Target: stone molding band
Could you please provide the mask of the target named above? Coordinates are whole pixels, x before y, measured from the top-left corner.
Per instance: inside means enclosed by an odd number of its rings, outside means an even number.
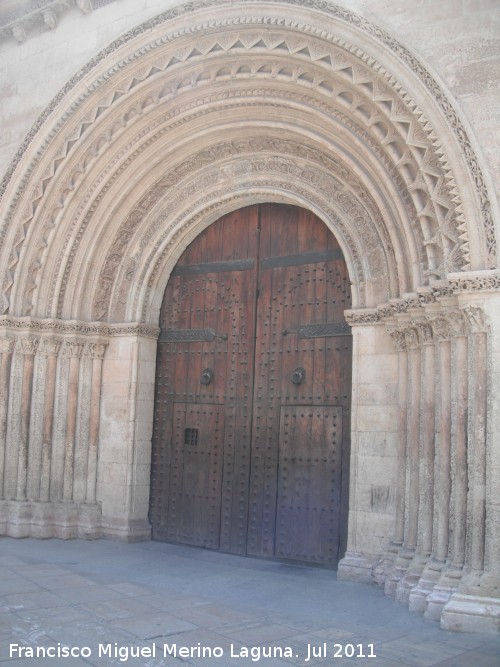
[[[445,298],[454,297],[465,293],[476,294],[482,292],[487,292],[500,289],[500,271],[495,269],[490,271],[472,272],[464,274],[450,274],[448,280],[437,282],[431,286],[418,289],[415,293],[407,294],[400,298],[391,300],[387,303],[374,308],[355,309],[345,311],[346,320],[350,326],[360,326],[371,324],[383,323],[390,318],[407,313],[415,309],[422,309],[425,305],[437,304]]]
[[[49,334],[65,336],[71,335],[76,336],[96,336],[104,339],[123,336],[141,336],[156,339],[160,331],[159,327],[142,323],[116,323],[88,322],[22,317],[0,316],[0,336],[18,333],[22,331],[39,334]]]

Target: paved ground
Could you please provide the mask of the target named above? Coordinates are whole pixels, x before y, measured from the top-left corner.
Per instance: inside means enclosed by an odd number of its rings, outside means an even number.
[[[333,572],[216,553],[187,547],[151,542],[125,545],[103,540],[92,542],[0,538],[0,664],[10,667],[56,665],[125,665],[129,667],[191,666],[278,667],[321,665],[405,666],[494,667],[500,666],[500,638],[468,634],[447,633],[383,596],[376,587],[337,581]],[[37,646],[54,655],[71,647],[76,655],[60,658],[36,656]],[[343,652],[343,659],[334,655]]]

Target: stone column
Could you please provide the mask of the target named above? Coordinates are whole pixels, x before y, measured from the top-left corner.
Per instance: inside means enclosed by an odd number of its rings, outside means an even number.
[[[419,444],[418,459],[418,530],[416,550],[404,579],[401,583],[398,593],[398,601],[404,601],[408,595],[409,608],[413,611],[423,611],[425,598],[422,592],[417,590],[412,598],[413,589],[417,586],[432,551],[433,521],[434,472],[435,384],[435,355],[433,335],[431,326],[427,321],[417,320],[417,326],[421,348],[420,391],[420,406],[418,429]],[[416,421],[413,427],[418,427]]]
[[[406,494],[407,498],[406,506],[407,516],[405,523],[407,527],[405,539],[406,548],[414,551],[417,545],[418,531],[419,481],[420,426],[421,366],[421,352],[416,328],[410,327],[405,332],[408,354],[408,383],[407,446]]]
[[[11,338],[0,338],[0,352],[1,356],[0,363],[0,499],[4,499],[4,482],[5,468],[6,446],[8,405],[9,399],[9,385],[12,356],[15,341]]]
[[[105,352],[107,345],[100,343],[91,343],[89,349],[92,360],[92,378],[91,397],[90,420],[87,476],[86,503],[94,503],[96,499],[97,465],[99,434],[100,412],[102,373],[102,365]]]
[[[74,452],[75,448],[78,402],[79,373],[80,361],[84,346],[82,342],[73,340],[65,340],[65,352],[69,359],[68,389],[66,427],[66,435],[64,453],[63,492],[63,501],[67,502],[73,500]]]
[[[21,501],[26,500],[27,484],[28,459],[30,424],[34,359],[40,340],[30,337],[20,339],[20,344],[23,357],[22,385],[21,398],[21,421],[20,438],[18,454],[17,483],[16,499]]]
[[[48,502],[50,498],[50,481],[52,446],[54,408],[56,377],[57,357],[61,344],[61,340],[51,339],[42,339],[41,344],[38,352],[46,357],[45,382],[45,390],[43,410],[43,427],[41,461],[40,488],[40,501],[44,502]]]
[[[487,440],[487,419],[495,422],[495,413],[492,404],[498,400],[495,392],[496,384],[491,381],[497,375],[493,371],[497,364],[498,348],[495,334],[490,333],[490,354],[488,354],[487,329],[482,305],[468,305],[463,308],[471,329],[469,363],[469,420],[467,465],[469,473],[467,504],[467,535],[464,573],[457,589],[444,607],[441,618],[441,628],[446,629],[494,633],[500,633],[500,561],[498,549],[500,545],[500,522],[496,521],[500,495],[497,485],[491,485],[492,477],[498,476],[500,457],[498,453],[498,422],[491,424]],[[487,388],[488,380],[492,385],[490,389],[492,397],[489,407],[487,401]],[[493,318],[498,316],[498,299],[492,309]]]
[[[102,505],[101,527],[103,535],[115,539],[130,541],[150,539],[151,531],[148,516],[151,469],[151,443],[153,420],[154,386],[154,372],[156,365],[156,338],[149,335],[125,335],[113,338],[109,342],[102,365],[102,380],[100,400],[99,449],[96,497]],[[95,392],[94,432],[97,444],[98,396]]]
[[[480,573],[484,566],[485,518],[486,460],[486,366],[487,362],[486,335],[484,328],[484,317],[481,309],[469,307],[466,312],[472,331],[469,341],[469,376],[470,380],[469,397],[469,429],[468,458],[469,486],[467,502],[468,536],[467,563],[473,572]]]
[[[430,556],[432,548],[433,524],[434,466],[435,440],[435,384],[436,380],[435,365],[435,350],[431,326],[427,323],[420,323],[419,330],[423,346],[422,351],[421,396],[420,456],[419,484],[420,490],[419,523],[419,542],[418,546],[421,554],[426,558]]]
[[[453,386],[451,436],[453,445],[452,454],[452,513],[455,518],[453,529],[453,542],[451,554],[452,564],[457,568],[462,568],[465,558],[466,522],[467,494],[467,431],[468,385],[467,362],[468,342],[466,336],[459,336],[454,341],[452,367],[452,388]]]
[[[450,435],[450,473],[451,485],[449,501],[449,520],[440,515],[440,526],[449,525],[449,536],[447,560],[433,589],[427,598],[425,617],[434,620],[440,620],[443,608],[459,585],[462,576],[465,557],[467,498],[467,425],[468,403],[468,343],[466,322],[460,314],[451,314],[435,321],[434,326],[439,329],[438,337],[444,338],[451,337],[450,350],[451,379],[450,394],[450,410],[451,414]],[[445,537],[439,531],[440,536],[439,547],[440,556],[444,553]],[[446,503],[443,498],[443,510]]]
[[[400,578],[397,574],[396,566],[399,552],[403,545],[404,540],[405,516],[406,455],[407,421],[408,357],[404,332],[395,325],[389,325],[387,328],[398,352],[399,423],[398,428],[397,453],[398,464],[397,483],[395,493],[396,512],[395,514],[393,538],[387,548],[386,552],[374,572],[375,581],[384,587],[384,593],[389,596],[394,597],[396,588]]]
[[[426,611],[428,600],[442,573],[448,554],[450,507],[451,474],[450,465],[451,427],[451,346],[450,342],[452,329],[450,319],[454,314],[450,312],[443,313],[440,306],[438,311],[426,314],[432,327],[435,344],[436,366],[435,419],[434,495],[432,557],[428,559],[417,586],[410,593],[410,610],[422,613]]]
[[[73,477],[73,494],[72,498],[73,502],[79,505],[86,502],[87,477],[90,423],[91,396],[92,382],[92,359],[90,353],[90,347],[87,342],[83,349],[82,354],[80,359],[78,381],[78,402],[77,419],[74,442]]]
[[[485,509],[486,515],[484,561],[484,572],[481,580],[482,590],[488,594],[489,600],[488,609],[490,613],[496,608],[496,630],[500,633],[500,479],[500,448],[499,444],[500,420],[500,402],[495,388],[500,385],[500,294],[496,293],[496,298],[484,304],[486,322],[488,326],[488,346],[487,381],[488,385],[486,463],[486,498]]]
[[[404,533],[404,542],[396,560],[394,575],[398,582],[395,588],[395,597],[398,602],[407,603],[410,588],[405,585],[404,578],[414,555],[417,544],[418,532],[419,486],[420,417],[421,385],[421,350],[417,330],[414,323],[401,322],[404,332],[408,358],[406,435],[405,440],[406,445],[405,500]]]

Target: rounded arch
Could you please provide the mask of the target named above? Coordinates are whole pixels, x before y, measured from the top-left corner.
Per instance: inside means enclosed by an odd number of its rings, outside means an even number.
[[[250,0],[228,6],[217,1],[176,6],[114,42],[73,79],[45,111],[5,184],[2,265],[2,313],[75,319],[132,320],[156,318],[154,289],[160,289],[179,249],[234,197],[248,203],[268,198],[305,204],[317,212],[341,241],[352,270],[356,305],[372,307],[460,270],[487,268],[495,263],[495,239],[491,208],[479,164],[461,120],[439,85],[410,52],[383,31],[345,9],[320,2],[257,2]],[[484,224],[476,224],[479,210]]]

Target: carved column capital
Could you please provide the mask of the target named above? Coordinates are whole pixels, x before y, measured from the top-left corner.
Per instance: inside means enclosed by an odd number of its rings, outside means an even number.
[[[27,37],[27,34],[25,29],[23,25],[19,23],[18,23],[14,25],[13,25],[11,29],[12,34],[14,38],[18,43],[22,43],[26,41]]]
[[[406,351],[406,340],[404,332],[395,324],[390,324],[386,328],[393,341],[397,351]]]
[[[420,342],[418,333],[417,328],[414,324],[407,324],[405,327],[404,324],[402,329],[405,339],[406,348],[409,350],[415,350],[420,348]]]
[[[108,343],[96,342],[91,342],[88,346],[88,350],[89,354],[92,359],[98,359],[102,360],[104,358],[105,352],[108,346]]]
[[[467,335],[468,331],[468,322],[464,315],[462,311],[458,310],[453,310],[445,314],[449,325],[450,329],[453,336],[463,336]]]
[[[40,341],[40,339],[32,337],[19,337],[20,350],[22,354],[27,355],[35,355],[37,351]]]
[[[81,358],[84,350],[85,343],[77,339],[75,340],[65,340],[63,345],[63,349],[62,351],[64,356],[76,358]]]
[[[15,339],[11,338],[0,338],[0,353],[5,353],[9,354],[12,353],[15,345]]]
[[[424,320],[419,320],[415,322],[415,327],[417,331],[420,344],[423,345],[429,345],[434,343],[433,329],[428,321]]]
[[[485,314],[483,309],[478,306],[471,305],[467,306],[463,306],[462,311],[464,316],[472,333],[485,333],[487,328]]]
[[[58,19],[57,15],[53,10],[48,9],[43,12],[43,21],[45,25],[48,29],[55,29],[58,23]]]
[[[449,320],[447,318],[443,313],[428,315],[429,324],[432,328],[435,340],[439,342],[451,340],[452,336],[452,331]]]
[[[51,338],[42,338],[38,350],[39,354],[45,357],[50,356],[57,356],[63,340]]]

